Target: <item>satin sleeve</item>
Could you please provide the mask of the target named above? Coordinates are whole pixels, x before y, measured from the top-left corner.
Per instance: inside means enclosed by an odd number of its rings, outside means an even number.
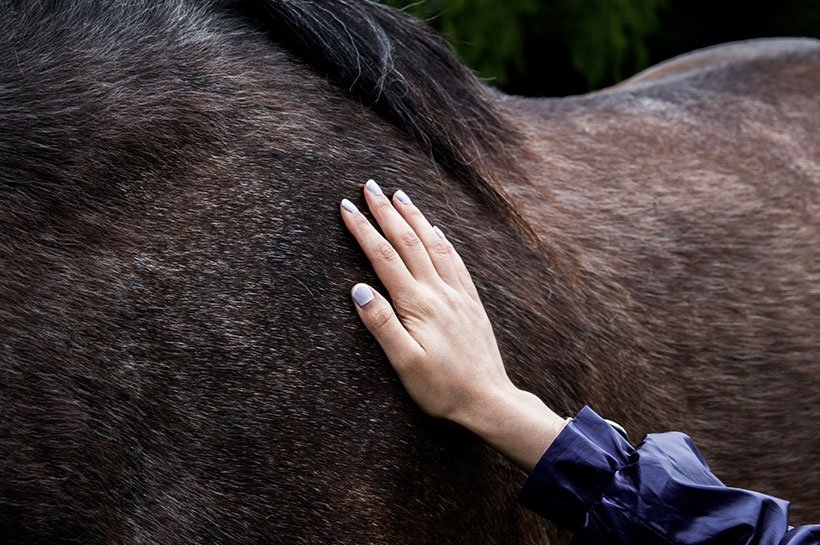
[[[714,475],[691,439],[682,433],[672,432],[647,435],[640,445],[633,447],[612,427],[588,407],[584,407],[563,430],[543,455],[528,477],[518,496],[521,505],[574,532],[573,545],[629,544],[654,545],[726,544],[737,545],[820,545],[820,524],[791,528],[788,524],[788,502],[765,494],[726,486]]]

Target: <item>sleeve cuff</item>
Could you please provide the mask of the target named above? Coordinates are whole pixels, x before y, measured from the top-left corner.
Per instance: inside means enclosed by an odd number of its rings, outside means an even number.
[[[557,521],[573,530],[586,524],[585,517],[591,506],[597,502],[617,471],[628,463],[635,450],[620,434],[586,405],[571,422],[567,424],[543,455],[530,474],[518,496],[518,502],[523,506],[553,521]]]

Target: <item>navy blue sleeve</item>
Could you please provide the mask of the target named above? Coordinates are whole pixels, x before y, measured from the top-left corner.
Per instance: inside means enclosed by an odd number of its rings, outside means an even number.
[[[820,525],[792,528],[788,526],[788,502],[759,493],[725,486],[712,472],[691,439],[686,435],[675,432],[648,435],[638,447],[634,448],[608,424],[587,406],[559,434],[531,472],[518,497],[521,505],[573,531],[575,545],[631,544],[652,545],[728,544],[740,545],[820,545]]]

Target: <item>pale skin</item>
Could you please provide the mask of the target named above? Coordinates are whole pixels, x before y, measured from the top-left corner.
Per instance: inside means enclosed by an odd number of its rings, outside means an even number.
[[[472,431],[527,472],[531,471],[566,423],[535,395],[515,387],[507,375],[491,325],[468,270],[454,247],[444,235],[432,225],[404,193],[397,191],[390,200],[372,180],[363,187],[368,208],[386,236],[382,235],[347,198],[339,205],[343,221],[358,242],[390,296],[393,306],[372,287],[360,283],[353,287],[354,304],[364,324],[379,343],[412,399],[429,415],[452,421]]]

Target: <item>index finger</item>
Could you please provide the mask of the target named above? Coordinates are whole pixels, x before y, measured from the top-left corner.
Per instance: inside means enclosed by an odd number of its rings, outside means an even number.
[[[348,229],[357,241],[374,268],[377,275],[385,287],[393,297],[400,293],[409,291],[416,283],[401,257],[393,247],[373,226],[351,201],[343,199],[340,204],[343,221]]]

